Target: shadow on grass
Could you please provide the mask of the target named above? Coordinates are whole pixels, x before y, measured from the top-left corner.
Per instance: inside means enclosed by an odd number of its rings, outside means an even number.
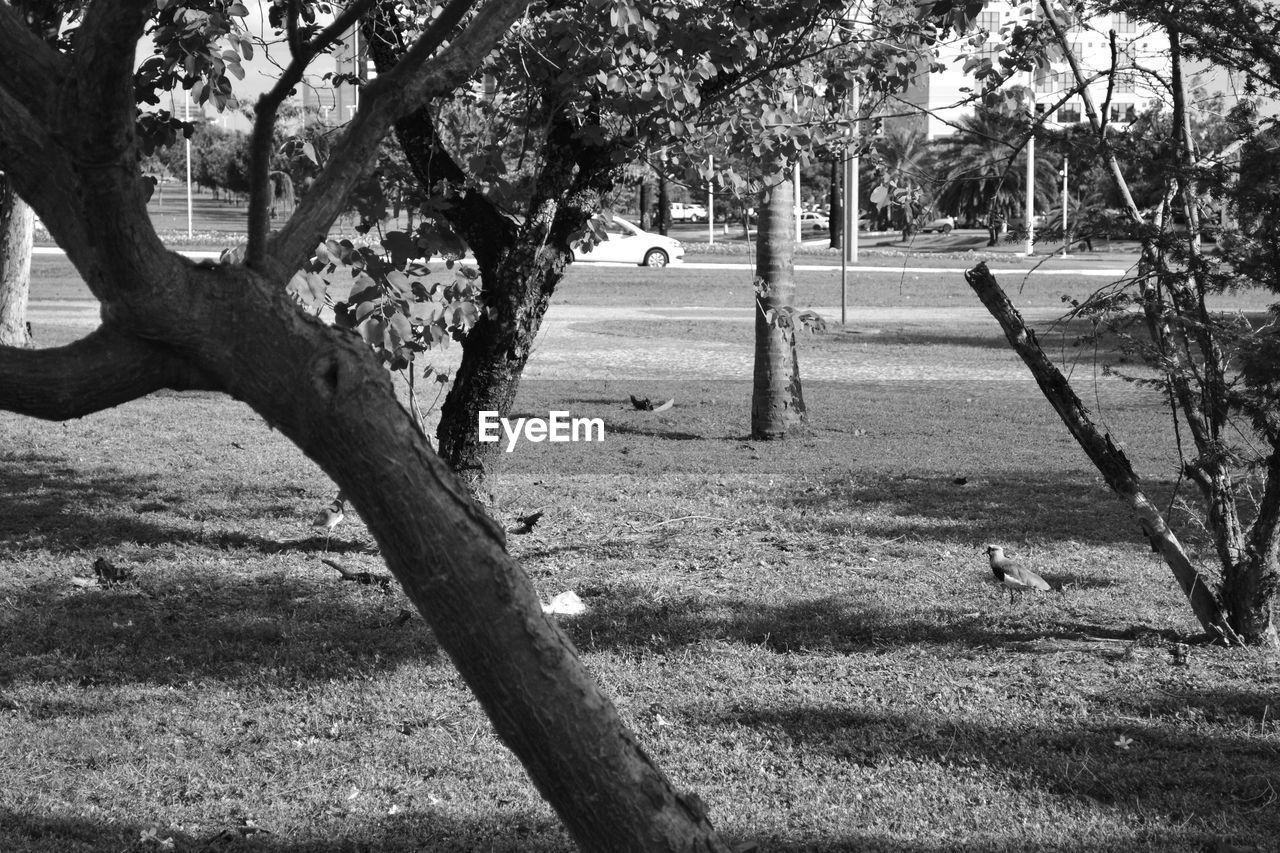
[[[560,826],[538,815],[500,813],[486,819],[459,818],[441,810],[429,809],[376,818],[347,817],[328,838],[318,831],[312,837],[292,838],[272,834],[268,825],[260,832],[245,829],[242,824],[228,820],[228,828],[203,836],[164,826],[118,819],[97,821],[82,818],[33,815],[0,809],[0,849],[30,853],[95,853],[106,850],[134,853],[165,849],[180,853],[328,853],[375,850],[385,853],[450,853],[483,850],[493,853],[568,853],[576,849]],[[916,841],[855,829],[840,837],[816,837],[803,831],[804,841],[773,838],[755,848],[760,853],[964,853],[1006,853],[1025,849],[1026,840],[1012,820],[1006,837],[988,841],[944,842]],[[1150,828],[1141,834],[1147,849],[1179,850],[1206,839],[1193,828],[1180,833]],[[1098,843],[1036,843],[1034,849],[1048,853],[1099,853]],[[753,839],[726,834],[722,838],[734,849]],[[1115,850],[1135,850],[1133,838],[1116,844]],[[717,823],[714,811],[710,816],[713,825]]]
[[[106,686],[144,684],[181,686],[200,679],[284,685],[362,676],[372,669],[392,669],[404,662],[429,660],[438,653],[434,637],[417,617],[404,617],[405,602],[374,587],[342,583],[333,570],[316,561],[314,579],[289,576],[238,577],[224,571],[202,575],[196,570],[176,584],[172,573],[164,580],[149,579],[145,565],[138,570],[136,583],[79,590],[69,584],[44,583],[6,593],[9,617],[0,622],[0,646],[7,652],[0,664],[0,685],[20,676],[36,682]],[[111,709],[99,708],[85,713],[105,713]]]
[[[755,501],[801,517],[793,525],[797,532],[888,540],[904,539],[937,541],[980,550],[990,543],[1025,552],[1019,543],[1060,541],[1104,545],[1131,543],[1136,551],[1148,548],[1124,507],[1093,475],[1031,471],[995,472],[969,478],[965,485],[957,485],[950,473],[911,475],[856,471],[814,482],[778,485],[766,492],[744,493],[744,501]],[[1164,507],[1175,483],[1148,479],[1143,485],[1148,496]],[[1083,588],[1093,583],[1090,579],[1063,574],[1055,578]],[[1199,542],[1196,532],[1178,532],[1187,542]],[[1194,502],[1195,498],[1184,485],[1179,494]]]
[[[764,647],[780,654],[806,653],[850,654],[918,644],[948,646],[960,650],[1001,648],[1008,651],[1033,653],[1031,642],[1091,638],[1127,640],[1192,639],[1142,626],[1119,628],[1080,622],[1055,595],[1012,605],[995,598],[986,611],[966,614],[940,608],[912,618],[848,595],[768,605],[756,599],[710,599],[695,595],[679,599],[653,600],[642,587],[625,584],[612,586],[603,596],[585,588],[582,595],[591,609],[562,626],[582,650],[627,649],[660,650],[717,641]]]
[[[267,553],[290,551],[319,554],[327,548],[324,535],[312,535],[290,539],[275,539],[232,530],[236,519],[222,519],[210,510],[208,520],[184,515],[181,523],[164,523],[164,512],[183,512],[189,498],[174,492],[171,484],[154,474],[140,475],[98,466],[73,466],[67,458],[36,453],[10,454],[0,459],[0,502],[6,509],[0,516],[0,541],[8,540],[10,546],[102,552],[124,543],[142,545],[197,544],[220,549],[247,549]],[[289,505],[280,503],[280,494],[265,492],[237,495],[233,503],[245,504],[235,511],[237,518],[256,511],[274,517],[301,512],[296,522],[299,531],[313,532],[305,512],[309,507],[294,489],[284,489]],[[328,542],[328,551],[336,553],[367,552],[370,544],[336,535]]]
[[[692,704],[678,712],[685,723],[724,732],[741,726],[809,753],[823,753],[838,761],[871,768],[889,768],[934,763],[1005,771],[991,775],[1007,778],[1010,802],[1025,794],[1053,795],[1078,801],[1085,807],[1131,808],[1137,814],[1163,815],[1188,830],[1170,846],[1181,849],[1190,842],[1205,843],[1204,826],[1245,826],[1260,839],[1280,833],[1280,814],[1272,806],[1280,783],[1274,746],[1249,736],[1207,736],[1191,729],[1161,725],[1158,719],[1127,718],[1117,723],[1115,707],[1099,709],[1110,721],[1096,724],[1084,716],[1081,721],[1040,725],[1031,720],[956,720],[941,712],[867,710],[828,704],[781,704],[737,699],[732,707]],[[1129,692],[1123,689],[1093,697],[1093,703],[1105,706],[1122,703]],[[1205,692],[1200,701],[1214,702],[1213,693]],[[1256,701],[1262,701],[1265,691],[1259,689]],[[1125,749],[1115,744],[1126,737]]]
[[[269,826],[249,827],[227,815],[227,828],[207,834],[195,834],[171,827],[116,819],[99,821],[75,817],[38,816],[0,809],[0,850],[28,853],[99,853],[106,850],[133,853],[168,850],[178,853],[349,853],[376,850],[381,853],[480,850],[508,853],[566,853],[575,849],[562,829],[549,819],[529,812],[514,813],[508,808],[488,819],[456,818],[444,810],[430,809],[377,818],[349,816],[334,824],[332,834],[314,830],[310,837],[292,838],[275,835]]]
[[[653,438],[670,441],[702,441],[707,440],[708,436],[676,430],[668,430],[658,426],[631,424],[610,420],[608,424],[608,432],[612,434],[633,435]]]

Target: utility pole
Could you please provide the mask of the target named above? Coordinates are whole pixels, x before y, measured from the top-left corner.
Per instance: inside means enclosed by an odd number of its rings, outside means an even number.
[[[1029,135],[1026,143],[1027,161],[1025,190],[1026,194],[1025,215],[1025,225],[1026,237],[1024,254],[1031,257],[1034,253],[1034,227],[1035,155],[1035,124],[1036,120],[1035,107],[1035,69],[1034,64],[1028,73],[1029,111]],[[1035,9],[1034,4],[1031,9],[1031,20],[1035,20]]]
[[[846,145],[843,180],[844,197],[843,208],[843,243],[841,253],[841,324],[845,325],[847,318],[847,266],[858,261],[858,216],[859,198],[858,175],[858,124],[860,108],[860,87],[855,81],[851,95],[849,138],[851,144]]]
[[[1068,226],[1068,182],[1069,156],[1064,156],[1063,164],[1061,169],[1062,187],[1062,213],[1063,241],[1062,256],[1067,257],[1069,253],[1070,237],[1070,230]]]
[[[707,199],[708,245],[714,245],[714,225],[715,221],[714,208],[714,159],[713,155],[708,155],[708,180],[706,186]]]

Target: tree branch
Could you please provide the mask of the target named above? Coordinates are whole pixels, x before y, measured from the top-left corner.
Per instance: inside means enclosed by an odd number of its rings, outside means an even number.
[[[66,346],[50,349],[0,348],[0,409],[49,420],[65,420],[81,417],[137,399],[159,390],[222,390],[215,383],[161,346],[120,334],[105,325],[79,341]]]
[[[463,83],[500,39],[525,6],[528,0],[489,0],[461,33],[436,56],[431,55],[476,0],[454,0],[390,73],[365,86],[363,104],[325,167],[287,224],[269,241],[268,254],[284,270],[295,269],[305,262],[341,210],[349,193],[393,121],[425,104],[430,98],[447,94]]]
[[[0,86],[0,171],[4,171],[18,193],[63,240],[70,257],[85,259],[90,250],[77,201],[81,194],[80,185],[67,153],[57,142],[44,123],[34,116],[4,88]]]
[[[441,179],[463,189],[457,194],[450,193],[443,201],[443,214],[473,250],[482,271],[497,263],[496,251],[509,245],[514,225],[482,192],[467,186],[468,176],[444,146],[430,110],[424,106],[396,120],[394,126],[397,139],[413,174],[422,188],[429,190]],[[398,60],[397,46],[403,52],[402,29],[393,22],[394,4],[383,1],[366,26],[366,36],[379,76],[391,72]]]
[[[0,87],[20,103],[37,118],[46,119],[46,112],[55,101],[54,93],[70,67],[69,61],[29,29],[12,6],[0,4]]]
[[[271,89],[260,97],[254,109],[255,118],[250,148],[249,202],[246,265],[259,268],[265,258],[270,221],[271,194],[268,189],[274,130],[279,108],[301,80],[310,62],[325,48],[336,40],[360,18],[372,4],[373,0],[360,0],[346,9],[310,41],[303,44],[297,26],[299,3],[290,2],[287,23],[291,60]]]
[[[127,163],[128,170],[133,171],[134,129],[136,106],[133,74],[136,46],[142,35],[145,24],[154,8],[154,0],[98,0],[88,6],[82,23],[73,36],[74,49],[71,62],[71,73],[77,84],[72,102],[60,103],[59,121],[63,126],[77,128],[82,150],[75,153],[78,157],[91,163]]]

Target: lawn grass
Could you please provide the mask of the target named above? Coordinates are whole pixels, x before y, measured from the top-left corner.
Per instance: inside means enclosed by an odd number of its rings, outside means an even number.
[[[774,444],[748,441],[749,386],[692,379],[676,382],[525,382],[516,409],[531,414],[559,408],[607,421],[604,444],[522,445],[497,467],[496,513],[547,512],[531,535],[510,535],[509,546],[546,598],[572,588],[591,610],[562,624],[649,751],[681,788],[697,791],[727,836],[775,851],[1197,851],[1220,841],[1268,851],[1279,837],[1280,679],[1273,654],[1206,647],[1168,571],[1139,547],[1136,532],[1028,381],[807,382],[813,425],[807,436]],[[55,425],[0,414],[0,646],[0,850],[535,851],[569,849],[568,839],[506,751],[402,594],[337,582],[308,520],[334,493],[317,468],[244,406],[212,394],[159,394],[79,421]],[[1096,400],[1162,503],[1173,492],[1170,424],[1158,400],[1113,381],[1098,385]],[[586,304],[632,304],[637,289],[650,288],[673,303],[742,308],[735,281],[701,277],[690,303],[676,278],[600,268],[570,279],[560,298]],[[1069,592],[1010,604],[992,582],[981,547],[997,541]],[[924,329],[895,327],[878,336],[807,338],[804,345],[829,354],[865,344],[933,361]],[[686,327],[660,322],[601,322],[617,338],[645,348],[657,335],[738,335],[741,320]],[[356,516],[337,530],[329,555],[361,569],[380,565]],[[991,328],[964,321],[933,333],[955,351],[993,347]],[[79,587],[99,555],[135,570],[137,582],[115,588]],[[625,401],[634,392],[679,402],[669,412],[637,412]],[[1174,514],[1193,552],[1212,551],[1201,533]],[[918,286],[922,301],[952,290],[938,279]]]

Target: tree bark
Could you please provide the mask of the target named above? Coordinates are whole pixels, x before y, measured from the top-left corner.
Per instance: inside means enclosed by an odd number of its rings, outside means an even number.
[[[751,424],[752,438],[764,440],[779,439],[805,425],[807,417],[802,393],[792,314],[794,295],[794,235],[793,188],[788,174],[784,172],[773,177],[774,182],[761,193],[759,227],[757,236],[756,275],[755,351]]]
[[[9,181],[0,174],[0,346],[28,347],[32,345],[31,335],[27,317],[34,218],[33,210],[15,193]]]
[[[544,613],[532,585],[507,554],[501,530],[455,479],[396,399],[386,372],[357,337],[312,323],[289,303],[280,284],[245,273],[224,274],[202,288],[231,299],[231,287],[252,293],[257,306],[209,329],[232,347],[204,341],[198,360],[236,386],[236,393],[326,470],[368,522],[386,560],[493,721],[497,733],[525,765],[538,789],[557,811],[580,846],[588,851],[722,849],[696,798],[680,795],[640,748],[581,663],[571,643]],[[272,363],[271,372],[253,368]]]
[[[1067,379],[1044,353],[1036,339],[984,263],[980,263],[966,274],[966,280],[1003,329],[1010,344],[1027,365],[1045,396],[1112,490],[1129,505],[1148,544],[1164,558],[1188,599],[1199,622],[1212,637],[1235,645],[1241,641],[1211,583],[1197,571],[1154,503],[1142,491],[1139,479],[1126,456],[1094,423]]]

